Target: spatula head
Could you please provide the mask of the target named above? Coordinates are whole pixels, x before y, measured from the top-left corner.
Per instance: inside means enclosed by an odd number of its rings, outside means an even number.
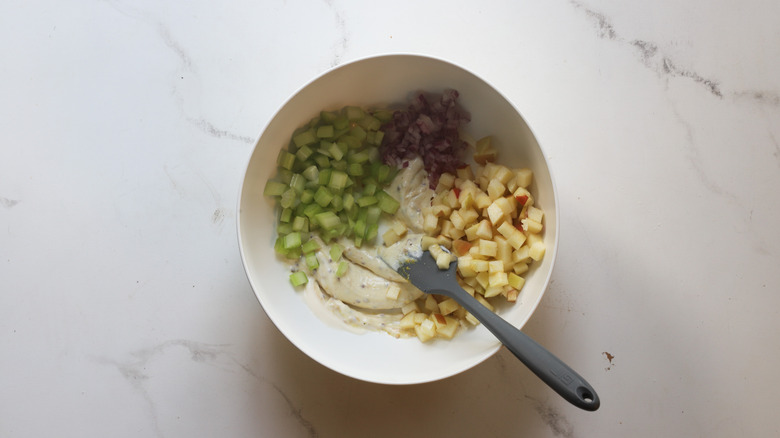
[[[433,256],[426,249],[420,258],[410,260],[404,263],[398,268],[397,272],[416,287],[426,293],[433,293],[450,296],[450,291],[454,287],[459,288],[456,277],[457,260],[451,262],[448,269],[444,270],[439,268]]]

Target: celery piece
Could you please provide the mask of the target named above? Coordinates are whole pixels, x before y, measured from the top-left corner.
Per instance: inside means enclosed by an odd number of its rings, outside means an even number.
[[[307,146],[303,146],[298,149],[298,150],[295,155],[300,161],[304,161],[308,159],[312,154],[313,150]]]
[[[295,162],[296,156],[284,150],[282,150],[279,155],[277,162],[278,166],[291,171]]]
[[[331,176],[333,171],[330,169],[321,169],[319,173],[319,185],[322,186],[326,186],[330,182]]]
[[[333,198],[333,195],[330,190],[324,186],[320,186],[314,195],[314,201],[322,207],[328,206]]]
[[[376,177],[378,182],[382,184],[390,182],[388,179],[389,175],[390,177],[391,170],[390,166],[383,164],[381,164],[378,169]]]
[[[367,242],[372,242],[376,239],[378,232],[378,224],[374,223],[376,224],[372,224],[368,225],[368,227],[365,238]]]
[[[373,206],[368,207],[366,217],[366,223],[371,225],[377,224],[380,217],[382,213],[382,211],[379,207],[371,205]]]
[[[349,134],[340,137],[338,141],[345,143],[348,147],[350,149],[357,149],[361,147],[362,147],[362,140],[359,139]]]
[[[332,138],[334,135],[334,129],[333,125],[324,125],[318,127],[316,133],[316,137],[321,138]]]
[[[291,232],[285,235],[283,245],[286,250],[290,250],[292,249],[301,247],[302,242],[301,239],[301,232]]]
[[[364,150],[365,151],[356,152],[349,154],[347,154],[347,161],[351,163],[363,163],[369,160],[369,156],[368,152]]]
[[[293,141],[298,148],[314,143],[317,140],[315,134],[312,130],[307,130],[298,134],[293,137]]]
[[[357,139],[362,143],[366,138],[367,134],[365,130],[361,127],[358,124],[350,129],[350,136],[351,136]]]
[[[325,169],[330,167],[330,158],[326,156],[318,154],[314,156],[314,160],[317,164],[320,169]],[[322,152],[320,149],[320,153]]]
[[[301,248],[303,253],[306,254],[313,252],[320,248],[320,246],[316,239],[311,239],[304,243]]]
[[[292,230],[302,232],[308,232],[308,218],[301,216],[296,216],[292,222]],[[315,241],[313,240],[309,240],[307,243]]]
[[[375,195],[377,188],[377,184],[371,180],[366,179],[365,178],[363,182],[364,186],[363,193],[365,195],[371,196]]]
[[[339,161],[331,161],[331,164],[332,168],[341,171],[346,171],[348,167],[348,163],[346,161],[342,160],[337,160]]]
[[[312,202],[314,193],[313,191],[309,189],[305,189],[301,194],[300,196],[300,200],[302,204],[308,204]]]
[[[364,196],[356,200],[356,202],[360,207],[364,207],[378,203],[377,202],[377,198],[373,196]]]
[[[336,129],[334,132],[333,138],[337,138],[337,139],[348,133],[350,129],[349,125],[345,125],[347,126],[341,129]]]
[[[327,123],[331,123],[335,121],[338,116],[339,115],[335,112],[331,111],[324,111],[324,110],[320,112],[320,117],[323,122]]]
[[[381,146],[382,145],[382,141],[384,137],[384,132],[382,131],[376,131],[375,136],[375,143],[373,143],[377,146]]]
[[[352,193],[345,193],[343,197],[343,208],[348,211],[353,207],[354,203],[354,197]]]
[[[362,238],[365,236],[367,229],[367,225],[365,220],[361,218],[357,220],[354,227],[353,228],[356,238]]]
[[[340,160],[344,157],[344,153],[337,143],[330,143],[330,144],[327,150],[335,160]]]
[[[341,261],[338,266],[336,272],[337,277],[341,277],[346,274],[347,271],[349,266],[347,262],[345,261]]]
[[[376,145],[375,140],[375,136],[376,132],[374,131],[367,131],[366,141],[367,144],[372,145]]]
[[[341,196],[335,195],[331,201],[331,205],[332,207],[335,212],[340,212],[343,208],[343,199]]]
[[[361,107],[353,106],[348,106],[344,109],[346,117],[350,121],[356,121],[362,119],[365,114]]]
[[[380,156],[378,148],[374,146],[370,146],[365,149],[366,154],[367,153],[369,161],[373,162],[378,161]]]
[[[342,130],[348,128],[349,124],[349,120],[344,114],[337,116],[337,117],[333,122],[334,128],[337,130]]]
[[[331,173],[330,179],[327,185],[330,188],[334,190],[339,191],[343,190],[346,186],[347,181],[348,177],[347,173],[343,172],[339,170],[333,170]]]
[[[350,163],[347,169],[347,173],[352,176],[361,176],[365,173],[364,172],[363,166],[359,163]]]
[[[293,172],[287,169],[281,167],[277,167],[277,176],[280,181],[287,185],[289,185],[290,182],[293,174]]]
[[[318,181],[319,171],[319,170],[316,165],[312,165],[308,167],[302,172],[303,177],[307,179],[305,180],[312,181]]]
[[[359,125],[364,129],[368,131],[375,131],[381,128],[382,122],[375,117],[369,114],[365,114],[363,118],[358,121],[358,125]]]
[[[333,244],[330,248],[329,253],[331,260],[335,262],[336,261],[340,260],[341,257],[344,249],[340,244]]]
[[[320,141],[319,146],[317,150],[318,153],[324,155],[329,158],[332,158],[332,156],[328,150],[332,142],[333,141],[324,139]]]
[[[305,261],[307,266],[310,270],[314,270],[318,268],[319,266],[318,260],[315,254],[313,253],[308,253],[310,254],[305,254]]]
[[[308,205],[303,209],[303,214],[310,219],[310,227],[315,216],[323,211],[323,208],[321,207],[316,203],[312,203]]]
[[[278,236],[275,242],[274,248],[275,252],[281,255],[286,255],[287,251],[288,250],[285,250],[283,245],[284,241],[283,236]]]
[[[302,254],[300,248],[295,248],[290,250],[285,254],[286,258],[290,260],[299,260]]]
[[[292,225],[289,223],[279,223],[277,226],[276,230],[278,235],[280,236],[284,236],[292,232]]]
[[[377,110],[373,112],[373,116],[377,119],[382,123],[386,123],[392,120],[394,111],[389,110]]]
[[[286,223],[290,222],[292,215],[293,210],[290,208],[284,208],[281,212],[279,222]]]
[[[296,193],[300,194],[304,191],[306,181],[305,178],[302,174],[294,174],[291,179],[290,183],[290,187],[294,189]]]
[[[266,183],[263,194],[266,196],[281,196],[287,188],[286,184],[276,181],[269,180]]]
[[[293,286],[296,287],[304,285],[308,282],[308,278],[304,272],[302,271],[297,271],[293,273],[292,273],[289,278]]]
[[[283,193],[280,199],[280,205],[284,208],[289,208],[294,206],[297,199],[297,195],[295,189],[290,187]]]
[[[336,214],[331,211],[325,211],[315,215],[315,219],[317,222],[323,229],[328,230],[337,226],[340,224],[340,218]]]
[[[400,203],[391,196],[381,189],[376,196],[378,199],[378,207],[383,211],[389,214],[395,214],[399,207],[400,207]]]

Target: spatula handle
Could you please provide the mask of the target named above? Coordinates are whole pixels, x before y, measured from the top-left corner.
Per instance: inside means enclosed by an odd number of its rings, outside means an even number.
[[[543,381],[564,398],[576,406],[589,411],[596,411],[600,405],[600,400],[596,392],[589,383],[561,360],[521,331],[487,308],[470,295],[456,283],[448,282],[446,291],[440,293],[452,297],[483,324],[490,331],[522,362]]]

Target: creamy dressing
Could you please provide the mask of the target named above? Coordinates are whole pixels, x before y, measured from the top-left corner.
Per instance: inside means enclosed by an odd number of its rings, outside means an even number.
[[[344,259],[349,263],[347,272],[340,277],[335,274],[339,264],[330,259],[329,247],[323,244],[316,254],[320,267],[309,275],[311,279],[304,290],[304,300],[313,312],[327,324],[361,334],[367,330],[384,331],[395,337],[410,336],[400,330],[401,308],[424,294],[405,280],[395,270],[406,261],[422,256],[420,244],[422,228],[423,209],[429,205],[434,193],[428,186],[428,178],[420,158],[409,161],[408,166],[400,171],[385,191],[399,201],[400,205],[395,217],[406,225],[410,232],[400,240],[389,247],[383,246],[356,248],[348,240],[340,243],[345,246]],[[399,286],[398,298],[387,298],[387,290],[392,285]]]

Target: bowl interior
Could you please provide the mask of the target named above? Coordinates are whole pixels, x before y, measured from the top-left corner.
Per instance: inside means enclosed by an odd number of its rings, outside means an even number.
[[[377,107],[406,102],[413,93],[420,90],[440,92],[447,88],[459,90],[459,103],[471,113],[472,120],[466,129],[476,138],[493,134],[499,154],[499,162],[511,167],[529,167],[535,172],[532,192],[545,213],[545,242],[548,249],[544,259],[527,274],[525,285],[516,304],[503,309],[501,315],[518,328],[524,325],[540,301],[549,280],[556,253],[558,224],[554,184],[541,149],[529,128],[513,105],[491,86],[473,74],[448,62],[418,55],[386,55],[356,61],[331,70],[303,87],[285,103],[269,123],[259,139],[249,161],[239,199],[238,228],[240,249],[247,276],[265,312],[284,335],[302,351],[325,366],[351,377],[376,383],[405,384],[428,382],[457,374],[481,362],[496,352],[500,344],[484,327],[462,331],[451,341],[438,340],[422,344],[416,339],[396,339],[384,333],[356,334],[331,327],[320,321],[309,309],[299,291],[294,290],[288,281],[289,271],[284,263],[276,258],[273,248],[275,212],[273,202],[261,195],[266,181],[275,174],[276,157],[280,148],[288,143],[293,130],[307,122],[323,109],[338,109],[346,105]]]

